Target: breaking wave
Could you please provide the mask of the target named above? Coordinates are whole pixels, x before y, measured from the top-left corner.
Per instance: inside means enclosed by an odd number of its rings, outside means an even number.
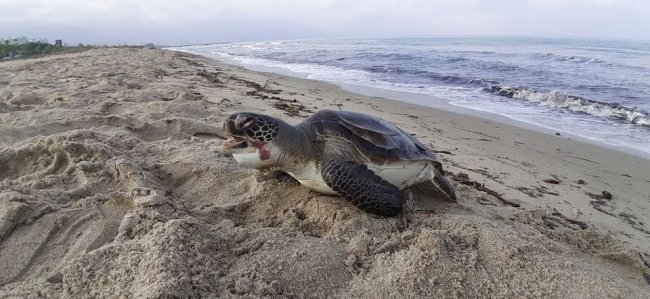
[[[532,103],[571,110],[571,111],[584,113],[596,116],[626,121],[638,125],[650,126],[650,114],[646,111],[624,106],[618,103],[612,103],[596,101],[576,96],[566,94],[562,92],[555,90],[548,92],[537,91],[525,88],[501,87],[503,86],[493,85],[485,90],[497,95],[515,99],[524,100]]]

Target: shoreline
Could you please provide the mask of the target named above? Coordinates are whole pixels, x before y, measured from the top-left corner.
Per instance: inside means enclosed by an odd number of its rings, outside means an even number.
[[[639,157],[567,138],[437,109],[353,93],[331,83],[253,71],[196,55],[159,49],[98,49],[89,51],[0,64],[0,230],[0,297],[20,297],[26,294],[49,294],[53,297],[284,297],[546,297],[646,297],[650,292],[649,174],[642,172],[650,162]],[[296,124],[318,109],[338,109],[371,113],[396,124],[436,152],[456,191],[458,203],[445,202],[429,193],[416,190],[407,228],[394,219],[366,214],[341,198],[311,192],[286,175],[245,169],[218,150],[225,142],[220,123],[233,111],[258,111]]]
[[[480,182],[507,198],[518,198],[514,202],[522,204],[529,209],[541,208],[559,211],[563,215],[574,215],[573,219],[595,224],[598,229],[613,232],[624,240],[632,243],[645,252],[646,258],[650,263],[650,230],[646,228],[623,228],[633,222],[650,223],[650,209],[644,204],[650,200],[650,195],[644,190],[650,190],[650,176],[644,169],[650,169],[650,157],[611,146],[594,142],[571,134],[556,136],[556,131],[530,124],[526,127],[515,125],[516,120],[499,121],[497,116],[490,118],[464,113],[463,109],[452,111],[447,110],[449,104],[434,107],[387,97],[392,91],[362,87],[357,90],[349,90],[355,87],[324,81],[295,77],[295,72],[278,73],[261,69],[275,70],[279,68],[261,66],[260,70],[250,69],[243,65],[227,63],[195,53],[190,53],[213,61],[220,64],[287,80],[305,80],[324,89],[336,89],[347,97],[360,99],[351,111],[371,113],[390,119],[387,115],[400,113],[412,119],[429,119],[434,124],[455,123],[459,134],[471,134],[475,136],[455,140],[443,132],[440,137],[451,139],[442,142],[454,145],[437,149],[438,143],[427,140],[424,144],[435,145],[434,149],[453,153],[458,144],[463,144],[470,149],[467,158],[459,162],[455,161],[447,154],[442,154],[443,165],[451,166],[451,173],[464,172],[481,178]],[[502,171],[501,158],[512,161],[515,156],[520,169],[510,168],[510,172],[530,176],[526,179],[516,178],[525,186],[515,186],[496,175],[480,170],[480,165],[493,164],[485,169],[494,167]],[[620,207],[599,207],[600,203],[595,203],[593,196],[604,192],[632,195],[634,199]],[[601,173],[618,173],[619,178],[603,179]],[[590,177],[600,181],[596,184],[578,184],[578,180],[589,181]],[[533,174],[523,171],[530,163],[538,170]],[[345,109],[348,103],[340,101],[332,109]],[[616,185],[627,185],[631,188],[612,192]],[[373,95],[356,93],[360,90],[379,91]],[[544,183],[545,179],[559,180],[561,185]],[[483,143],[499,141],[498,147],[491,148]],[[634,216],[633,220],[627,219],[628,211],[634,215],[640,211],[642,216]],[[541,160],[549,164],[545,167],[534,162]],[[425,125],[425,133],[436,129]],[[553,199],[539,201],[545,194]],[[393,114],[384,108],[395,108]],[[431,96],[415,94],[424,98],[431,98]],[[395,91],[394,95],[409,94]],[[483,159],[493,159],[489,164]],[[625,180],[635,178],[634,183]],[[468,166],[476,162],[476,167]],[[370,106],[370,111],[364,108]]]
[[[218,55],[189,50],[170,48],[163,49],[166,50],[176,51],[204,57],[215,60],[220,63],[235,65],[254,71],[283,75],[308,80],[315,80],[330,83],[352,93],[357,93],[371,97],[381,97],[424,107],[443,110],[473,117],[477,117],[491,121],[514,126],[533,131],[553,134],[557,132],[582,142],[610,149],[650,160],[650,153],[633,148],[605,143],[599,140],[585,136],[561,130],[556,129],[529,121],[514,118],[511,116],[494,112],[473,109],[450,103],[451,100],[441,97],[431,95],[414,93],[387,89],[362,85],[358,85],[340,82],[333,82],[307,78],[309,73],[296,72],[283,67],[279,67],[245,63]]]

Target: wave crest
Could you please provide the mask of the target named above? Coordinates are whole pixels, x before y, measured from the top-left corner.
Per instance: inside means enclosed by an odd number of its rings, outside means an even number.
[[[592,63],[603,64],[608,63],[601,59],[594,57],[589,56],[569,55],[565,55],[552,53],[548,52],[549,53],[534,53],[533,55],[540,58],[545,59],[549,59],[553,61],[561,62],[580,63],[585,63],[587,64]]]
[[[591,100],[576,96],[568,95],[557,90],[546,92],[537,91],[525,88],[517,88],[494,85],[485,90],[497,95],[523,100],[542,105],[556,107],[589,114],[594,116],[603,117],[626,121],[635,124],[650,126],[650,114],[646,111],[636,109],[624,106],[618,103],[610,103]]]

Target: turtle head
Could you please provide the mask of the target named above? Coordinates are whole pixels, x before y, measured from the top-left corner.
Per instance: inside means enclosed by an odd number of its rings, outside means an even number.
[[[237,112],[230,115],[223,123],[223,129],[225,133],[231,137],[223,147],[224,151],[231,154],[241,164],[247,167],[259,169],[268,169],[278,165],[280,158],[280,149],[274,143],[282,128],[284,123],[280,120],[266,115],[248,112]]]
[[[223,128],[226,133],[232,136],[258,143],[269,143],[278,136],[280,129],[280,124],[277,119],[266,115],[248,112],[237,112],[230,115],[224,123]]]

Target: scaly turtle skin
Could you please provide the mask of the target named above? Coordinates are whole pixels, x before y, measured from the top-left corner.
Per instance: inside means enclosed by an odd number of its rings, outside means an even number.
[[[232,113],[223,124],[224,132],[232,137],[224,146],[224,151],[231,153],[238,162],[247,167],[263,170],[278,169],[288,173],[306,187],[322,193],[339,195],[365,211],[384,216],[394,216],[401,211],[405,200],[401,190],[414,185],[426,183],[432,184],[445,199],[452,201],[457,201],[452,185],[444,176],[442,166],[436,159],[435,154],[418,141],[393,124],[371,115],[343,111],[323,110],[314,114],[299,124],[292,126],[277,118],[265,115],[247,112]]]

